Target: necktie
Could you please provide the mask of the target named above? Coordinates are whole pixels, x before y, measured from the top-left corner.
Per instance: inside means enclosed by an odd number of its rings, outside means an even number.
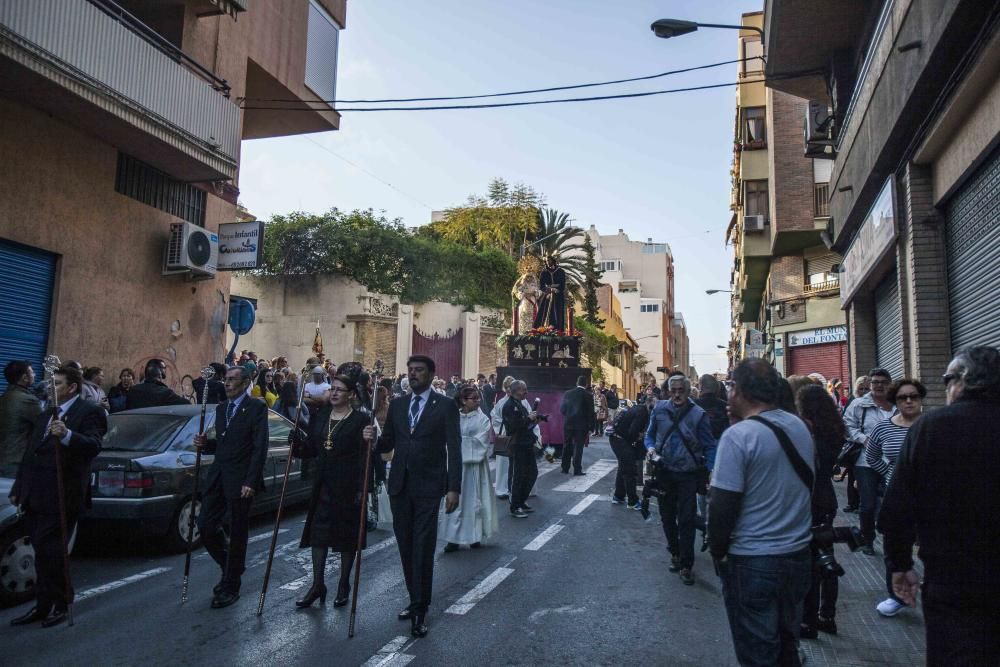
[[[231,401],[228,405],[227,410],[227,418],[226,422],[227,426],[232,419],[235,414],[236,408],[236,403]]]
[[[410,424],[411,431],[413,430],[416,424],[419,411],[420,407],[421,396],[415,395],[411,403],[410,414],[409,420]]]

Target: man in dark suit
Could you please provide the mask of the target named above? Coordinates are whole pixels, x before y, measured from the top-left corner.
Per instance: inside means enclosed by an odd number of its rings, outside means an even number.
[[[265,401],[249,396],[251,381],[250,371],[243,367],[232,367],[225,374],[226,401],[216,406],[215,439],[208,439],[203,433],[194,438],[195,446],[215,456],[208,473],[198,523],[207,551],[222,569],[222,579],[213,590],[212,608],[224,608],[238,601],[248,541],[249,515],[255,493],[264,488],[263,471],[268,449],[268,411]],[[228,549],[222,526],[227,513],[229,517],[229,538]]]
[[[477,376],[477,383],[481,396],[480,409],[489,417],[495,403],[496,393],[496,389],[487,379],[482,373]]]
[[[587,390],[588,379],[585,375],[578,376],[577,386],[564,394],[559,411],[564,417],[564,442],[561,460],[562,473],[568,474],[572,460],[575,475],[583,475],[582,466],[582,455],[588,434],[593,430],[595,423],[594,397],[592,393]]]
[[[35,419],[23,460],[10,494],[11,503],[22,507],[35,553],[36,585],[36,605],[29,613],[12,620],[11,625],[26,625],[40,620],[45,628],[64,622],[73,591],[67,588],[64,560],[65,549],[60,518],[56,456],[61,457],[67,535],[71,532],[83,507],[88,503],[90,463],[100,450],[102,437],[107,431],[106,415],[101,407],[80,397],[83,380],[81,372],[76,368],[62,367],[52,375],[59,410],[47,409]]]
[[[410,393],[392,401],[378,444],[383,459],[392,461],[388,485],[394,528],[410,600],[409,606],[397,615],[400,620],[411,620],[411,634],[418,638],[428,634],[425,619],[431,599],[434,557],[441,497],[445,496],[446,514],[458,508],[462,474],[461,440],[458,408],[455,402],[433,391],[430,386],[435,370],[434,360],[424,356],[412,356],[407,364]],[[372,427],[366,427],[365,438],[372,441],[375,435]]]
[[[153,359],[149,360],[144,369],[144,381],[130,388],[126,400],[126,410],[142,408],[175,405],[190,405],[189,401],[173,392],[163,381],[166,376],[166,364],[160,359]]]

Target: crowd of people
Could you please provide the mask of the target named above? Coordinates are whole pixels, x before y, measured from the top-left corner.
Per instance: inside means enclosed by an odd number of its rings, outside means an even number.
[[[873,602],[878,613],[890,618],[913,606],[922,590],[930,665],[995,664],[1000,660],[1000,629],[990,607],[997,589],[992,577],[1000,531],[994,522],[979,520],[1000,510],[996,486],[1000,478],[991,427],[1000,415],[1000,351],[978,346],[956,356],[944,376],[948,405],[923,415],[927,388],[916,378],[893,378],[885,368],[873,368],[846,397],[840,381],[814,376],[783,377],[759,358],[743,361],[724,383],[706,374],[695,385],[679,372],[642,388],[634,403],[584,375],[562,398],[563,437],[562,472],[583,475],[582,450],[594,435],[606,434],[619,464],[610,501],[648,514],[648,501],[656,497],[671,570],[687,585],[694,584],[695,536],[699,530],[720,579],[736,654],[742,665],[799,665],[798,641],[836,632],[838,577],[845,573],[832,554],[836,541],[876,556],[876,529],[884,535],[885,597]],[[498,502],[506,500],[511,517],[525,519],[535,510],[526,503],[537,478],[542,416],[527,399],[527,384],[513,377],[436,377],[434,359],[411,356],[405,374],[373,381],[370,371],[357,362],[336,365],[318,355],[294,372],[284,356],[266,361],[247,351],[230,365],[215,362],[192,385],[191,397],[181,396],[165,384],[167,364],[155,358],[144,365],[141,382],[126,368],[106,393],[104,370],[69,361],[52,375],[57,410],[28,362],[12,361],[4,369],[8,390],[0,399],[0,468],[17,479],[10,498],[24,509],[36,550],[38,599],[34,608],[13,624],[62,622],[71,596],[61,579],[63,557],[52,504],[52,461],[65,451],[73,478],[63,491],[72,523],[83,507],[89,462],[98,451],[109,413],[144,407],[188,404],[200,398],[216,405],[215,435],[198,434],[194,446],[216,455],[209,470],[198,522],[207,549],[222,571],[210,605],[219,609],[237,602],[245,563],[249,508],[262,485],[269,407],[300,426],[289,437],[294,456],[315,460],[317,472],[300,545],[312,550],[313,583],[297,607],[326,599],[325,566],[330,550],[340,552],[341,568],[333,606],[348,604],[352,568],[366,540],[364,473],[371,452],[378,454],[373,481],[384,482],[411,604],[399,613],[417,637],[426,635],[440,510],[444,508],[445,553],[479,547],[499,534]],[[859,530],[834,525],[839,506],[833,482],[848,480],[845,512],[858,512]],[[925,568],[922,586],[913,570],[912,549],[918,541]]]

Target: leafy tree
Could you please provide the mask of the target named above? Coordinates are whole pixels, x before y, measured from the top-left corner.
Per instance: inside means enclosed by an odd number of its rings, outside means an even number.
[[[597,326],[591,323],[583,316],[576,316],[574,322],[575,328],[583,334],[581,345],[581,353],[586,359],[592,370],[592,375],[595,380],[603,379],[603,371],[601,367],[601,361],[609,361],[620,343],[615,337],[605,333]]]
[[[471,307],[482,306],[504,309],[509,308],[509,286],[516,280],[516,265],[510,257],[494,249],[479,250],[446,241],[416,236],[404,227],[399,219],[389,219],[370,210],[357,210],[347,213],[333,209],[319,216],[299,212],[275,216],[266,224],[262,267],[250,273],[261,275],[340,274],[355,280],[374,292],[395,296],[408,303],[421,303],[433,300],[440,300]]]
[[[587,267],[584,251],[586,245],[580,241],[588,236],[580,228],[572,226],[569,214],[552,209],[548,209],[537,213],[537,230],[532,237],[538,241],[530,248],[529,252],[543,258],[549,255],[553,256],[566,273],[568,290],[572,292],[571,296],[576,296],[584,286]]]
[[[587,322],[603,330],[605,320],[599,317],[599,307],[597,295],[597,290],[600,286],[603,272],[598,265],[595,258],[595,250],[589,235],[584,234],[583,255],[583,286],[584,316]]]

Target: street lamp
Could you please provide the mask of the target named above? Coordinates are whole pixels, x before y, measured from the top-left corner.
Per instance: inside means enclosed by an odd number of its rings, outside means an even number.
[[[651,335],[633,339],[636,343],[637,342],[641,340],[652,338],[658,338],[660,334],[653,334],[655,335]]]
[[[733,293],[732,290],[712,289],[708,289],[710,290],[706,290],[706,294],[709,295],[713,295],[717,293]]]
[[[764,38],[764,33],[762,29],[755,26],[741,25],[719,24],[702,23],[683,20],[671,19],[660,19],[651,23],[651,29],[657,37],[666,39],[683,35],[696,31],[699,27],[744,30],[752,30],[760,33],[762,43]]]

